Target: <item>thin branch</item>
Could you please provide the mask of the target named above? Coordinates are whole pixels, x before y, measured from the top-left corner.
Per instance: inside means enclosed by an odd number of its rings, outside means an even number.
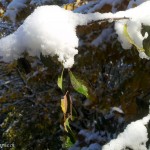
[[[70,99],[70,112],[71,120],[73,120],[72,113],[72,109],[73,105],[72,107],[73,103],[72,105],[73,101],[72,103],[72,97],[70,96],[69,95]]]
[[[89,25],[93,25],[91,24],[98,23],[107,22],[111,22],[121,20],[125,20],[123,19],[128,20],[131,18],[125,17],[121,17],[119,18],[107,18],[99,20],[93,21],[87,24]]]

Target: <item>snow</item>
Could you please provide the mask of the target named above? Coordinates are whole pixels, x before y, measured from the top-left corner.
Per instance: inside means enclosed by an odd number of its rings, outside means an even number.
[[[142,58],[144,58],[149,59],[149,58],[145,53],[145,51],[143,47],[143,40],[147,38],[148,37],[148,33],[145,33],[145,35],[142,35],[141,31],[142,29],[142,25],[150,25],[150,20],[149,18],[150,14],[150,9],[149,11],[150,5],[150,0],[131,0],[128,5],[126,11],[123,11],[117,12],[117,6],[118,6],[124,1],[122,0],[98,0],[94,2],[93,1],[74,10],[74,12],[78,12],[87,13],[95,12],[97,10],[101,10],[101,8],[107,4],[112,6],[111,10],[112,14],[113,12],[112,17],[127,17],[130,19],[125,19],[117,21],[116,20],[115,27],[116,32],[118,35],[118,39],[124,49],[129,49],[133,46],[131,45],[134,44],[137,48],[139,52],[139,56]],[[106,28],[105,31],[102,31],[98,38],[93,41],[92,43],[94,46],[98,46],[103,44],[101,36],[102,37],[107,37],[107,33],[110,29]],[[133,43],[131,43],[130,42],[127,38],[124,33],[124,25],[127,25],[127,31],[129,35],[130,38],[132,39]],[[108,34],[110,34],[110,37],[113,33],[114,32]],[[106,12],[105,14],[102,15],[106,15]]]
[[[113,30],[112,28],[107,28],[101,31],[103,32],[93,41],[92,42],[91,44],[97,47],[99,45],[103,44],[105,40],[106,41],[109,42],[111,38],[111,36],[110,36]]]
[[[78,38],[76,34],[76,26],[79,25],[85,25],[93,20],[103,19],[107,16],[108,18],[111,14],[112,13],[105,14],[107,15],[102,16],[98,13],[88,14],[77,14],[59,7],[60,6],[41,6],[36,9],[24,22],[17,30],[17,31],[10,35],[0,40],[0,56],[3,56],[3,61],[8,62],[9,62],[20,57],[23,52],[26,51],[28,52],[30,56],[35,56],[40,57],[41,52],[44,56],[58,56],[58,60],[63,64],[65,68],[70,68],[73,66],[74,62],[74,57],[78,52],[77,48],[78,46]]]
[[[19,27],[17,31],[10,35],[0,40],[0,56],[3,56],[3,60],[7,62],[11,61],[20,57],[23,52],[26,51],[32,56],[36,56],[40,57],[41,52],[45,56],[49,55],[54,56],[58,56],[58,60],[63,64],[65,68],[71,68],[74,63],[74,57],[78,52],[77,48],[79,40],[76,34],[76,27],[79,25],[87,25],[90,21],[108,18],[118,18],[127,17],[130,19],[123,19],[115,22],[115,28],[116,32],[118,35],[118,39],[121,43],[123,48],[127,49],[131,48],[132,44],[134,43],[138,49],[140,58],[144,58],[149,59],[149,57],[144,53],[143,44],[143,40],[148,37],[148,33],[146,33],[143,36],[141,32],[142,28],[142,25],[150,25],[150,19],[148,19],[150,15],[150,1],[147,1],[135,8],[129,9],[125,11],[121,11],[113,14],[111,13],[103,13],[105,14],[97,13],[81,14],[72,12],[64,9],[57,6],[42,6],[37,8],[25,21],[23,25]],[[112,33],[112,29],[105,29],[97,39],[96,39],[91,43],[96,46],[102,43],[104,39],[109,39],[108,35]],[[8,6],[10,9],[16,6],[16,14],[19,7],[25,7],[26,0],[19,1],[13,0]],[[119,4],[121,1],[115,0],[117,1],[107,0],[105,3],[115,5]],[[130,42],[124,33],[124,26],[127,25],[127,32],[129,36],[133,43]],[[98,7],[103,6],[105,1],[101,1],[96,5],[94,6],[92,11]],[[15,14],[10,17],[14,20],[15,18]]]
[[[112,111],[117,112],[121,114],[124,114],[123,110],[121,108],[117,107],[112,107]]]
[[[31,56],[36,56],[40,58],[41,53],[46,56],[58,56],[58,60],[62,63],[65,68],[71,68],[74,63],[74,56],[79,53],[77,49],[79,40],[76,34],[76,27],[79,25],[85,25],[93,20],[103,19],[106,18],[129,17],[130,19],[126,20],[122,20],[116,21],[115,26],[116,33],[118,34],[118,39],[121,43],[124,49],[129,49],[132,45],[124,34],[124,25],[127,25],[127,30],[130,37],[139,48],[143,50],[143,40],[149,36],[148,33],[142,34],[141,32],[142,28],[142,24],[150,26],[150,0],[136,0],[138,1],[131,0],[128,6],[128,10],[115,13],[114,14],[110,13],[100,14],[101,13],[85,14],[80,14],[65,10],[57,6],[45,6],[39,7],[25,20],[24,24],[19,27],[17,31],[10,35],[0,40],[0,55],[5,62],[9,62],[22,56],[23,52],[27,51]],[[112,140],[107,144],[103,148],[103,150],[120,150],[127,147],[138,150],[146,150],[147,134],[147,130],[145,126],[150,119],[150,114],[148,116],[140,120],[133,122],[127,126],[123,133],[118,135],[117,139]],[[9,16],[12,21],[15,22],[17,13],[22,9],[26,7],[27,0],[20,0],[22,1],[13,0],[8,6],[5,15]],[[115,5],[119,4],[123,1],[115,0],[109,0],[105,1],[101,0],[96,2],[90,2],[86,5],[78,8],[73,12],[79,12],[92,6],[96,3],[96,5],[87,12],[93,12],[97,9],[102,8],[106,3],[113,5],[112,12],[116,12]],[[101,34],[91,43],[95,46],[102,44],[104,39],[110,40],[110,36],[113,30],[109,28],[102,31]],[[98,132],[94,133],[87,132],[86,142],[90,143],[91,140],[101,138]],[[94,143],[88,147],[84,147],[84,149],[100,149],[100,145],[98,143]],[[142,51],[138,50],[141,58],[149,59],[149,57]],[[123,114],[123,111],[118,107],[112,107],[112,112],[116,111]],[[135,4],[140,6],[131,9]],[[36,2],[36,0],[32,0],[32,2]],[[111,117],[110,115],[105,117]]]
[[[11,1],[7,7],[6,11],[5,16],[9,17],[12,22],[15,23],[16,19],[16,17],[18,13],[19,12],[23,9],[27,7],[25,3],[28,1],[26,0],[13,0],[12,3]]]
[[[131,18],[128,20],[121,20],[117,22],[116,21],[115,28],[117,33],[119,37],[118,38],[118,39],[121,43],[123,48],[126,49],[132,48],[131,47],[132,45],[125,36],[124,33],[124,27],[125,23],[127,26],[127,30],[130,37],[134,42],[134,46],[135,44],[137,48],[138,46],[139,55],[143,58],[149,59],[149,57],[144,54],[143,51],[143,40],[147,38],[148,34],[149,33],[145,33],[145,35],[142,35],[141,31],[142,29],[142,25],[146,25],[149,26],[150,24],[150,18],[149,20],[150,12],[150,1],[146,1],[137,7],[123,11],[118,12],[115,14],[114,14],[116,17],[123,16]]]
[[[15,23],[16,23],[16,18],[20,11],[21,11],[27,7],[28,7],[27,4],[28,2],[31,6],[32,5],[38,6],[43,5],[47,3],[49,4],[58,3],[54,0],[12,0],[8,5],[6,9],[6,11],[5,16],[9,17],[12,22]],[[68,1],[66,0],[60,0],[61,3],[65,3]],[[7,2],[6,0],[2,0],[3,5],[4,3],[8,3]]]
[[[139,0],[130,0],[127,8],[130,9],[128,8],[132,8],[143,3],[143,2],[150,1],[148,0],[141,0],[143,1]]]
[[[121,150],[126,148],[127,147],[132,148],[130,149],[141,150],[147,150],[146,145],[147,140],[148,142],[148,135],[147,130],[145,126],[148,122],[150,119],[150,115],[147,116],[140,120],[130,123],[126,128],[123,133],[120,133],[116,139],[109,141],[111,142],[103,146],[102,150]]]

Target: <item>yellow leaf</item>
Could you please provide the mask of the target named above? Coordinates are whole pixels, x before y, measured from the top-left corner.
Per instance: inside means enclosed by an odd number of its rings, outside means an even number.
[[[128,41],[130,43],[136,47],[138,51],[143,52],[145,52],[144,48],[140,47],[139,46],[135,44],[134,40],[132,39],[128,33],[127,26],[127,24],[125,24],[124,27],[124,34]]]
[[[66,114],[68,105],[67,95],[67,91],[66,94],[65,94],[63,99],[61,99],[61,107],[64,114]]]

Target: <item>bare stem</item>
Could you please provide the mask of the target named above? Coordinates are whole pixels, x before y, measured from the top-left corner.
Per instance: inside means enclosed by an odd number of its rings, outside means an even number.
[[[89,25],[91,25],[95,23],[110,22],[109,21],[111,22],[121,20],[125,20],[123,19],[128,20],[131,18],[125,17],[121,17],[119,18],[107,18],[99,20],[93,21],[89,23],[87,24]]]

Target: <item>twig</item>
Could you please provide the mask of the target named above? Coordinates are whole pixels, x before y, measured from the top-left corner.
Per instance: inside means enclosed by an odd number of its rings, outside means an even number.
[[[34,91],[30,88],[22,75],[19,69],[16,67],[18,74],[22,80],[27,89],[34,95],[36,95]]]
[[[73,120],[72,115],[72,104],[73,106],[72,101],[72,97],[70,95],[70,112],[71,120]]]
[[[99,20],[93,21],[89,23],[87,24],[89,25],[91,25],[95,23],[110,22],[109,21],[111,22],[121,20],[125,20],[123,19],[128,20],[131,18],[125,17],[121,17],[119,18],[107,18]]]

